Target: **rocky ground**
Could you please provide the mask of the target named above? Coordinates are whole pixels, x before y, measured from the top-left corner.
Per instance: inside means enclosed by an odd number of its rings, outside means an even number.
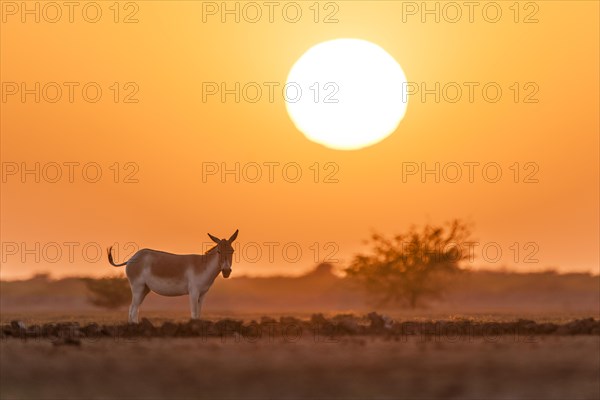
[[[282,317],[278,319],[263,317],[259,320],[244,321],[235,319],[205,320],[190,320],[186,322],[165,322],[157,326],[144,317],[139,324],[102,324],[90,323],[82,325],[76,322],[63,322],[28,325],[17,319],[1,326],[0,338],[48,338],[53,340],[55,344],[79,344],[82,339],[93,340],[101,338],[174,337],[213,337],[240,336],[247,340],[255,340],[272,337],[292,338],[298,336],[310,335],[331,340],[339,337],[362,335],[370,336],[375,335],[396,339],[408,336],[471,337],[493,338],[502,335],[508,335],[524,337],[534,335],[600,335],[600,321],[592,318],[574,320],[564,324],[547,322],[540,323],[530,320],[521,319],[511,322],[503,321],[499,322],[479,321],[468,319],[437,321],[395,321],[384,315],[372,313],[364,316],[342,314],[327,318],[320,314],[315,314],[309,319],[301,319],[294,317]]]
[[[284,317],[276,318],[265,317],[245,320],[223,319],[155,323],[143,318],[139,324],[57,322],[33,324],[15,320],[0,326],[0,399],[122,399],[197,398],[222,399],[496,399],[600,399],[600,320],[589,318],[560,323],[527,320],[497,321],[470,319],[395,321],[383,315],[372,313],[364,316],[345,314],[327,317],[317,313],[309,318]]]

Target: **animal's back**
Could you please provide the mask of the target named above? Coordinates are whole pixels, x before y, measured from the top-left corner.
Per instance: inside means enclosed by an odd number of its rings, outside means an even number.
[[[142,275],[144,270],[148,270],[154,277],[174,278],[182,275],[191,263],[192,259],[195,255],[180,255],[152,249],[141,249],[133,255],[127,263],[126,272],[130,280]]]

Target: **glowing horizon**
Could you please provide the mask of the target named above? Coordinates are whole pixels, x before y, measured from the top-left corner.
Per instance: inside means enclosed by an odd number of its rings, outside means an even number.
[[[1,204],[2,280],[46,271],[55,276],[123,273],[107,265],[105,248],[117,243],[119,262],[136,247],[179,253],[202,253],[207,231],[220,236],[239,228],[242,259],[233,266],[233,275],[300,274],[322,261],[335,260],[344,267],[354,254],[368,250],[363,242],[374,230],[388,236],[404,232],[410,225],[439,224],[457,217],[473,223],[473,235],[480,244],[472,267],[513,268],[519,271],[599,271],[599,67],[598,2],[587,2],[567,7],[545,1],[536,15],[524,9],[517,15],[504,3],[501,21],[489,22],[478,8],[470,23],[465,9],[461,20],[452,23],[450,14],[431,15],[407,9],[399,2],[340,2],[338,10],[304,8],[301,20],[292,23],[277,9],[270,23],[266,8],[260,21],[252,22],[252,14],[222,15],[220,9],[203,9],[203,2],[180,2],[177,7],[163,8],[155,2],[140,2],[138,11],[122,8],[117,17],[106,3],[98,23],[87,22],[78,11],[70,24],[66,8],[60,22],[48,22],[50,9],[37,24],[30,15],[4,8],[0,45],[2,49],[1,137],[2,179]],[[396,132],[371,146],[352,151],[336,151],[308,140],[289,117],[282,92],[293,65],[312,46],[338,38],[360,38],[381,47],[399,64],[406,75],[410,104]],[[52,243],[57,243],[62,253],[55,263]],[[500,259],[493,261],[494,243],[503,251]],[[8,246],[25,244],[14,253]]]

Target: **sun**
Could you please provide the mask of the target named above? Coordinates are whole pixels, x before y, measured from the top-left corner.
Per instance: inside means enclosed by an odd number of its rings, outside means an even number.
[[[390,135],[396,130],[406,111],[407,100],[403,94],[406,88],[406,77],[401,67],[396,60],[381,47],[368,41],[357,39],[336,39],[320,43],[307,50],[295,63],[289,73],[285,88],[286,108],[291,119],[297,128],[309,139],[330,148],[340,150],[356,150],[376,144]]]

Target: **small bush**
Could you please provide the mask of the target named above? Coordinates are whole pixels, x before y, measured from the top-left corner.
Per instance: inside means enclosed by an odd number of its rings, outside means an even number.
[[[89,296],[89,301],[93,304],[97,306],[109,309],[115,309],[127,304],[131,301],[131,292],[128,280],[126,278],[116,277],[105,277],[107,278],[91,279],[85,279],[86,286],[90,293]]]

